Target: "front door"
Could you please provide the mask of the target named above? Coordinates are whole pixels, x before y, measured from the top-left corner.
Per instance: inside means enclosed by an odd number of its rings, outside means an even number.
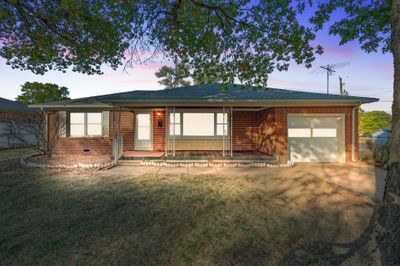
[[[135,150],[152,150],[152,119],[151,112],[135,112],[135,137],[134,146]]]

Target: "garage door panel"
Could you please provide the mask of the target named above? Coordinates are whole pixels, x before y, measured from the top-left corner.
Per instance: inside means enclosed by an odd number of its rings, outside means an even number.
[[[289,160],[296,162],[336,162],[341,160],[340,139],[340,127],[341,116],[313,116],[293,115],[288,117],[288,132]],[[311,133],[307,134],[304,134],[306,131]]]
[[[290,161],[309,161],[315,158],[314,157],[314,156],[311,149],[311,140],[308,138],[294,138],[289,140],[290,156]]]
[[[325,162],[329,162],[338,161],[339,157],[338,141],[337,138],[313,138],[312,141],[312,150],[316,158],[316,161]]]
[[[338,117],[314,117],[316,118],[312,118],[312,120],[311,124],[313,128],[336,128],[338,123]]]
[[[300,119],[296,119],[300,117],[289,117],[288,122],[288,127],[291,128],[310,128],[311,126],[311,124],[312,118],[306,117],[301,117],[302,118]]]

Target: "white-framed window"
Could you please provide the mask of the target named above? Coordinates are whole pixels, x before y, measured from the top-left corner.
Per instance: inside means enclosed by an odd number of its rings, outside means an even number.
[[[228,134],[228,114],[226,113],[217,113],[216,116],[216,135],[219,136],[227,136]]]
[[[215,132],[214,113],[183,113],[183,136],[214,136]]]
[[[291,138],[300,137],[311,137],[311,129],[309,128],[289,128],[288,131],[288,137],[293,137]]]
[[[169,134],[172,135],[181,135],[181,128],[182,130],[181,121],[181,113],[170,113],[169,124]]]
[[[78,137],[85,136],[85,113],[77,113],[73,112],[75,113],[70,113],[70,136],[73,137]]]
[[[71,112],[69,122],[70,120],[69,127],[69,136],[74,137],[97,136],[103,136],[103,117],[102,112]]]
[[[102,136],[102,113],[100,112],[96,113],[87,113],[87,136]]]
[[[169,118],[169,135],[171,136],[175,135],[176,136],[190,137],[191,136],[195,137],[204,136],[204,137],[225,136],[229,135],[228,114],[212,112],[206,112],[202,113],[198,112],[178,112],[176,113],[170,113]]]

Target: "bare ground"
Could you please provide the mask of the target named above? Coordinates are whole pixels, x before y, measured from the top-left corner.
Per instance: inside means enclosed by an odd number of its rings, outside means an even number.
[[[4,264],[130,264],[153,265],[169,264],[224,265],[273,265],[285,263],[296,252],[307,257],[305,261],[313,263],[318,262],[321,254],[309,252],[305,247],[318,243],[330,243],[343,244],[355,242],[368,226],[376,199],[371,195],[318,176],[319,172],[306,172],[305,168],[244,170],[240,171],[217,169],[200,169],[198,173],[190,173],[187,169],[171,170],[166,169],[117,167],[109,171],[78,171],[30,169],[21,168],[17,160],[0,161],[0,257]],[[339,246],[333,251],[339,254],[347,249]]]

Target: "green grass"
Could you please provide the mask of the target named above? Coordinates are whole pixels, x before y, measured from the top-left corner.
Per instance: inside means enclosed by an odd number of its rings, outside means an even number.
[[[23,169],[16,164],[0,163],[0,262],[5,265],[14,264],[89,264],[174,265],[192,264],[199,265],[266,265],[279,263],[287,253],[302,244],[319,239],[334,240],[341,225],[334,223],[321,223],[321,213],[313,209],[293,208],[297,204],[282,192],[264,187],[269,177],[260,177],[253,179],[246,177],[225,177],[210,175],[197,176],[185,175],[145,175],[136,177],[109,175],[105,172],[77,172]],[[331,212],[332,217],[339,214]]]
[[[6,160],[19,158],[26,157],[36,154],[37,152],[30,148],[15,148],[11,149],[6,149],[0,150],[0,161]]]

